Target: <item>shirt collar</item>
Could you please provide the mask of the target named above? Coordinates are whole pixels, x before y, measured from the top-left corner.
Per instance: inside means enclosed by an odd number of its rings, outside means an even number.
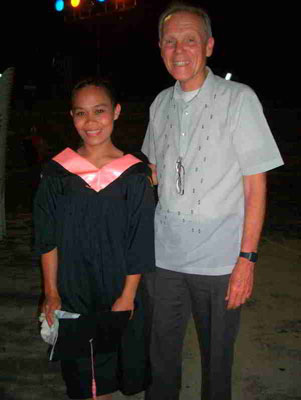
[[[210,104],[212,99],[213,92],[215,87],[215,79],[214,75],[212,71],[209,67],[206,67],[208,72],[207,76],[197,95],[187,104],[193,104],[196,100],[205,104]],[[177,81],[174,86],[173,94],[173,98],[175,101],[182,100],[182,96],[181,94],[182,90],[179,81]]]

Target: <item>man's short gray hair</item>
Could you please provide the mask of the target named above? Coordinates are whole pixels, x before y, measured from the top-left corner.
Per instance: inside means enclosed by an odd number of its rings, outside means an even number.
[[[181,12],[187,12],[196,15],[201,19],[204,31],[206,35],[207,41],[212,35],[211,21],[209,16],[205,10],[199,7],[196,7],[180,1],[176,1],[171,3],[164,12],[160,15],[159,20],[159,39],[161,40],[163,32],[163,26],[166,18],[173,14]]]

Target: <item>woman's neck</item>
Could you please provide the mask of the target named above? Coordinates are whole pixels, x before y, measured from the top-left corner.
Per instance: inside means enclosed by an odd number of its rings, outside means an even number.
[[[85,158],[98,168],[102,167],[106,164],[114,160],[123,156],[124,154],[123,152],[114,146],[112,142],[99,146],[90,146],[84,145],[77,150],[78,154]]]

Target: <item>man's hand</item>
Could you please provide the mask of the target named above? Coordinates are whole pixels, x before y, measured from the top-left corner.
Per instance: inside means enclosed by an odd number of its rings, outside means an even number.
[[[158,185],[157,173],[157,169],[155,164],[148,164],[148,165],[152,171],[152,179],[153,185]]]
[[[265,211],[266,195],[266,173],[259,173],[252,175],[244,176],[243,178],[245,201],[245,213],[241,246],[240,250],[244,252],[257,252],[258,244],[263,223]],[[237,262],[232,272],[229,283],[226,299],[228,302],[227,309],[234,309],[245,303],[247,299],[251,296],[253,288],[254,274],[254,270],[255,264],[244,258],[239,257]]]
[[[228,301],[227,309],[234,309],[245,303],[247,299],[251,296],[253,288],[254,278],[254,270],[255,264],[244,258],[239,258],[234,268],[230,277],[227,293],[225,300]]]
[[[114,311],[131,311],[131,315],[130,318],[131,320],[133,315],[134,309],[134,300],[125,296],[122,296],[118,298],[117,299],[113,305],[111,310]]]
[[[61,309],[61,300],[59,296],[57,295],[46,295],[42,306],[42,312],[46,314],[45,315],[47,322],[49,326],[52,326],[54,322],[54,311],[57,310]]]

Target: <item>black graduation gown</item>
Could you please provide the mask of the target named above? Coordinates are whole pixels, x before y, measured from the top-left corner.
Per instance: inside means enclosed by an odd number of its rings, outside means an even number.
[[[111,306],[120,295],[127,275],[151,272],[155,269],[153,229],[154,205],[153,189],[150,183],[150,171],[146,164],[140,162],[130,167],[106,187],[98,192],[92,189],[81,177],[70,172],[52,159],[43,169],[41,182],[35,198],[34,207],[35,249],[38,254],[46,253],[57,247],[59,260],[57,282],[63,310],[83,314],[94,312],[104,306]],[[102,390],[98,395],[119,389],[126,395],[144,390],[148,377],[144,337],[144,319],[141,295],[138,290],[136,298],[137,309],[123,336],[121,349],[116,360],[118,372],[118,383],[112,383],[112,388]],[[68,393],[71,398],[82,398],[74,394]],[[101,376],[98,387],[102,387]]]

